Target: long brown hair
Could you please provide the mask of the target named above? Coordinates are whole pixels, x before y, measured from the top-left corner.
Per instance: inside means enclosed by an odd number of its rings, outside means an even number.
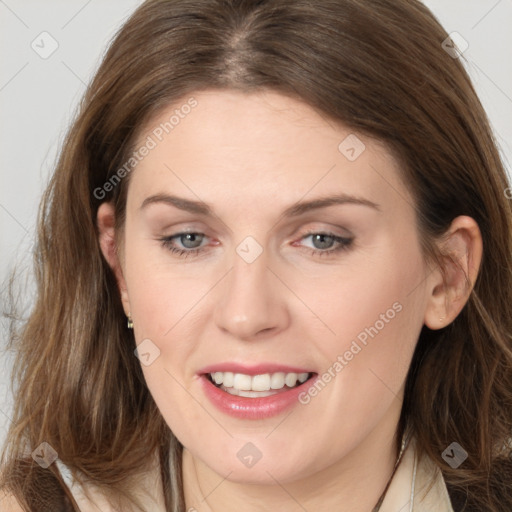
[[[29,317],[11,334],[10,345],[18,354],[12,377],[16,387],[13,421],[3,455],[3,487],[10,489],[28,510],[41,486],[37,463],[23,457],[42,442],[49,443],[68,467],[94,484],[128,511],[127,499],[145,509],[136,497],[138,479],[152,453],[159,457],[167,511],[185,511],[181,478],[181,445],[164,422],[146,386],[138,359],[134,356],[135,340],[126,322],[113,273],[101,253],[95,219],[101,201],[114,201],[119,235],[122,231],[130,172],[112,187],[104,187],[129,160],[141,127],[161,109],[205,89],[237,89],[248,92],[266,87],[304,101],[329,118],[340,121],[356,132],[382,140],[400,162],[404,179],[415,197],[419,230],[427,258],[441,261],[433,243],[459,214],[475,218],[482,232],[484,252],[479,275],[466,307],[448,327],[437,331],[422,329],[407,380],[405,397],[397,437],[410,425],[416,438],[419,456],[429,456],[442,471],[456,510],[512,511],[512,314],[512,211],[504,191],[510,186],[485,113],[460,59],[447,54],[441,43],[449,36],[424,4],[416,0],[151,0],[140,6],[117,34],[83,99],[41,203],[35,256],[36,300]],[[455,440],[469,453],[466,461],[455,470],[445,463],[440,454]]]

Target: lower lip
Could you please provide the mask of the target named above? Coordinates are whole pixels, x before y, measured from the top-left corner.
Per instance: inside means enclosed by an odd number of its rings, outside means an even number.
[[[314,376],[298,386],[287,391],[277,393],[268,397],[255,398],[243,397],[229,394],[216,386],[203,374],[200,379],[205,393],[209,399],[220,411],[236,418],[253,420],[269,418],[279,414],[299,403],[298,398],[300,394],[311,386],[317,376]]]

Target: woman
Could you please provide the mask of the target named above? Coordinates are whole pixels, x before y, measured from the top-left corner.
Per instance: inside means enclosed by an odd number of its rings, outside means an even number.
[[[508,310],[512,297],[512,220],[507,179],[485,114],[459,58],[442,49],[448,35],[421,2],[403,0],[239,1],[149,0],[138,9],[117,35],[85,96],[41,205],[36,263],[38,294],[34,309],[17,338],[16,408],[3,459],[4,510],[84,510],[209,511],[254,510],[447,511],[512,510],[512,321]]]

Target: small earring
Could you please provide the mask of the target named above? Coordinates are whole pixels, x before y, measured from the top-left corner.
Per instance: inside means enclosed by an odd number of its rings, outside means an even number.
[[[130,314],[128,314],[128,316],[127,325],[128,329],[133,329],[133,322]]]

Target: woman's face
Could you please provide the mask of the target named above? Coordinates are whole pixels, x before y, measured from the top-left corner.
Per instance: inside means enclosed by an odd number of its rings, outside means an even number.
[[[140,160],[130,178],[121,263],[124,278],[120,280],[126,312],[131,313],[143,371],[150,391],[169,427],[194,457],[224,477],[241,482],[286,482],[317,473],[364,450],[368,453],[392,438],[399,418],[406,375],[425,316],[431,291],[428,269],[421,252],[413,198],[399,178],[397,163],[382,145],[325,119],[305,104],[273,92],[253,94],[214,90],[201,92],[164,111],[148,125],[138,142]]]

